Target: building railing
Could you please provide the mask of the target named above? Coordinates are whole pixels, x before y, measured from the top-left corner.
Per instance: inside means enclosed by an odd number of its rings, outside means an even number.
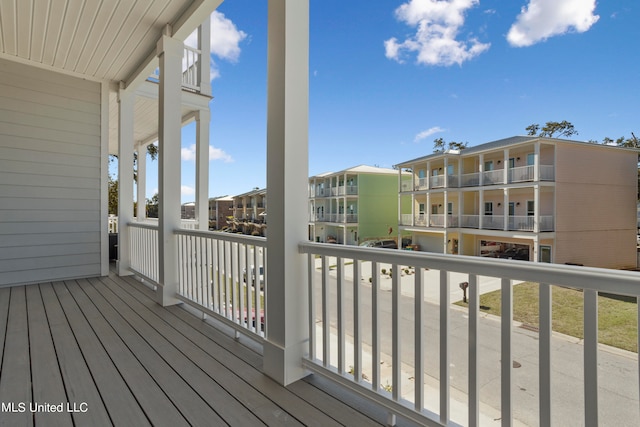
[[[508,168],[508,177],[509,183],[515,182],[519,182],[534,181],[534,165],[529,165],[527,166]]]
[[[483,229],[504,230],[504,215],[484,215],[482,221],[483,221],[482,226]]]
[[[436,176],[431,176],[430,179],[430,188],[441,188],[445,186],[445,179],[444,175],[440,175]]]
[[[413,225],[412,218],[414,217],[410,214],[402,214],[400,217],[400,225],[409,226]]]
[[[464,228],[479,228],[479,215],[462,215],[461,218],[460,226]]]
[[[175,231],[178,241],[178,267],[179,273],[178,298],[204,312],[214,316],[233,328],[261,341],[264,336],[267,325],[267,315],[264,302],[267,289],[266,239],[262,237],[236,235],[227,233],[184,230]]]
[[[185,45],[184,47],[182,63],[182,87],[196,92],[200,92],[200,66],[201,50]],[[160,78],[159,72],[159,68],[156,68],[147,80],[154,82],[158,82]]]
[[[498,283],[501,294],[501,313],[496,350],[492,350],[490,363],[499,363],[496,373],[499,377],[500,398],[492,403],[503,425],[514,425],[514,406],[529,398],[527,406],[538,412],[538,425],[552,425],[552,405],[558,395],[552,383],[563,380],[554,376],[554,365],[562,358],[571,357],[559,349],[552,334],[552,284],[582,290],[584,297],[584,350],[582,374],[573,376],[583,385],[585,407],[578,409],[582,419],[575,423],[597,427],[599,410],[599,373],[604,368],[598,364],[598,292],[636,298],[640,295],[638,273],[582,267],[384,249],[329,245],[305,242],[299,245],[299,251],[308,255],[309,356],[304,365],[310,370],[355,391],[392,412],[408,418],[422,425],[479,425],[482,400],[486,395],[480,393],[481,382],[488,374],[479,362],[487,358],[485,336],[480,334],[480,288],[487,279]],[[539,283],[539,331],[535,333],[538,351],[526,355],[528,365],[538,365],[537,379],[528,380],[527,397],[520,394],[514,398],[523,378],[516,385],[514,360],[518,351],[514,337],[513,306],[513,285],[522,281]],[[452,290],[459,286],[451,281],[454,276],[468,285],[469,297],[467,331],[463,339],[467,357],[452,353],[453,331],[450,327]],[[462,403],[468,410],[467,419],[452,421],[456,416],[451,408],[456,398],[450,390],[454,389],[467,391]],[[436,288],[439,302],[436,320],[430,320],[427,334],[427,316],[435,310],[425,303],[425,290]],[[435,354],[431,360],[424,358],[428,346]],[[573,366],[576,362],[572,359],[564,362]],[[425,399],[436,394],[438,399]],[[602,404],[600,411],[609,409]],[[366,279],[353,281],[353,277]]]
[[[478,172],[474,173],[462,174],[461,187],[465,187],[478,186],[479,184],[480,174],[481,173]]]
[[[129,241],[130,249],[130,269],[134,272],[155,284],[159,284],[159,262],[158,229],[158,225],[151,222],[133,222],[128,224]]]
[[[416,186],[416,190],[420,190],[427,189],[428,187],[429,178],[424,177],[422,178],[418,178],[417,184]]]
[[[554,181],[555,179],[555,167],[552,165],[540,165],[539,170],[540,168],[540,180],[543,181]]]
[[[504,184],[504,170],[500,169],[501,170],[495,170],[482,172],[483,178],[483,185],[487,185]]]
[[[504,215],[484,215],[482,227],[480,227],[480,215],[448,215],[446,227],[455,228],[457,227],[479,229],[500,230],[505,230]],[[526,231],[531,232],[535,231],[534,223],[535,221],[535,216],[508,216],[507,230],[512,231]],[[427,226],[426,217],[425,213],[416,215],[412,223],[412,214],[400,214],[399,225],[406,226]],[[548,232],[554,230],[554,215],[540,215],[538,232]],[[445,214],[430,214],[428,227],[445,228]]]

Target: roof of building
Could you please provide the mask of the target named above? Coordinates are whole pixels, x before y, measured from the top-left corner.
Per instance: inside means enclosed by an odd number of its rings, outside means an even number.
[[[623,150],[638,151],[638,149],[598,144],[588,142],[554,138],[541,137],[535,136],[514,136],[466,148],[463,150],[448,150],[444,152],[434,153],[410,160],[397,164],[396,167],[406,167],[411,165],[411,164],[436,158],[441,158],[447,156],[455,157],[460,156],[465,156],[498,149],[537,141],[574,144],[581,144],[592,147],[599,147]]]
[[[363,165],[359,165],[350,168],[335,172],[327,172],[316,175],[310,177],[310,179],[317,178],[322,178],[332,176],[336,176],[343,175],[347,173],[356,174],[379,174],[398,175],[398,169],[384,168],[373,166]]]

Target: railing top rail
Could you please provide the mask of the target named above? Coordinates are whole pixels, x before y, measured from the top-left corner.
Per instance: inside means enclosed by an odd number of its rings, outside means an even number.
[[[266,237],[229,233],[217,231],[193,230],[179,228],[173,231],[177,235],[185,235],[209,238],[237,243],[241,243],[263,247],[266,247],[267,241]]]
[[[558,264],[539,263],[524,261],[487,258],[459,255],[451,255],[377,248],[365,248],[306,242],[298,244],[300,252],[320,255],[411,266],[492,277],[496,277],[565,286],[580,289],[589,289],[631,296],[640,296],[640,273],[636,272]]]
[[[127,223],[128,226],[137,228],[141,228],[157,230],[159,226],[157,222],[156,223],[150,222],[141,222],[133,221],[135,222],[131,222]]]

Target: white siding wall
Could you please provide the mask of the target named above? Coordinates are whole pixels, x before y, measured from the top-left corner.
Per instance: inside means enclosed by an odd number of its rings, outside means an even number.
[[[99,84],[0,59],[0,285],[46,281],[100,274],[101,259],[100,244],[100,180],[101,174],[100,119],[101,93]]]

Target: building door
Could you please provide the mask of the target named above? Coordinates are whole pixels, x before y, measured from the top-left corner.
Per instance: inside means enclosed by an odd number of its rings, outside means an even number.
[[[550,263],[552,262],[551,251],[551,246],[545,245],[541,245],[539,248],[539,262]]]

